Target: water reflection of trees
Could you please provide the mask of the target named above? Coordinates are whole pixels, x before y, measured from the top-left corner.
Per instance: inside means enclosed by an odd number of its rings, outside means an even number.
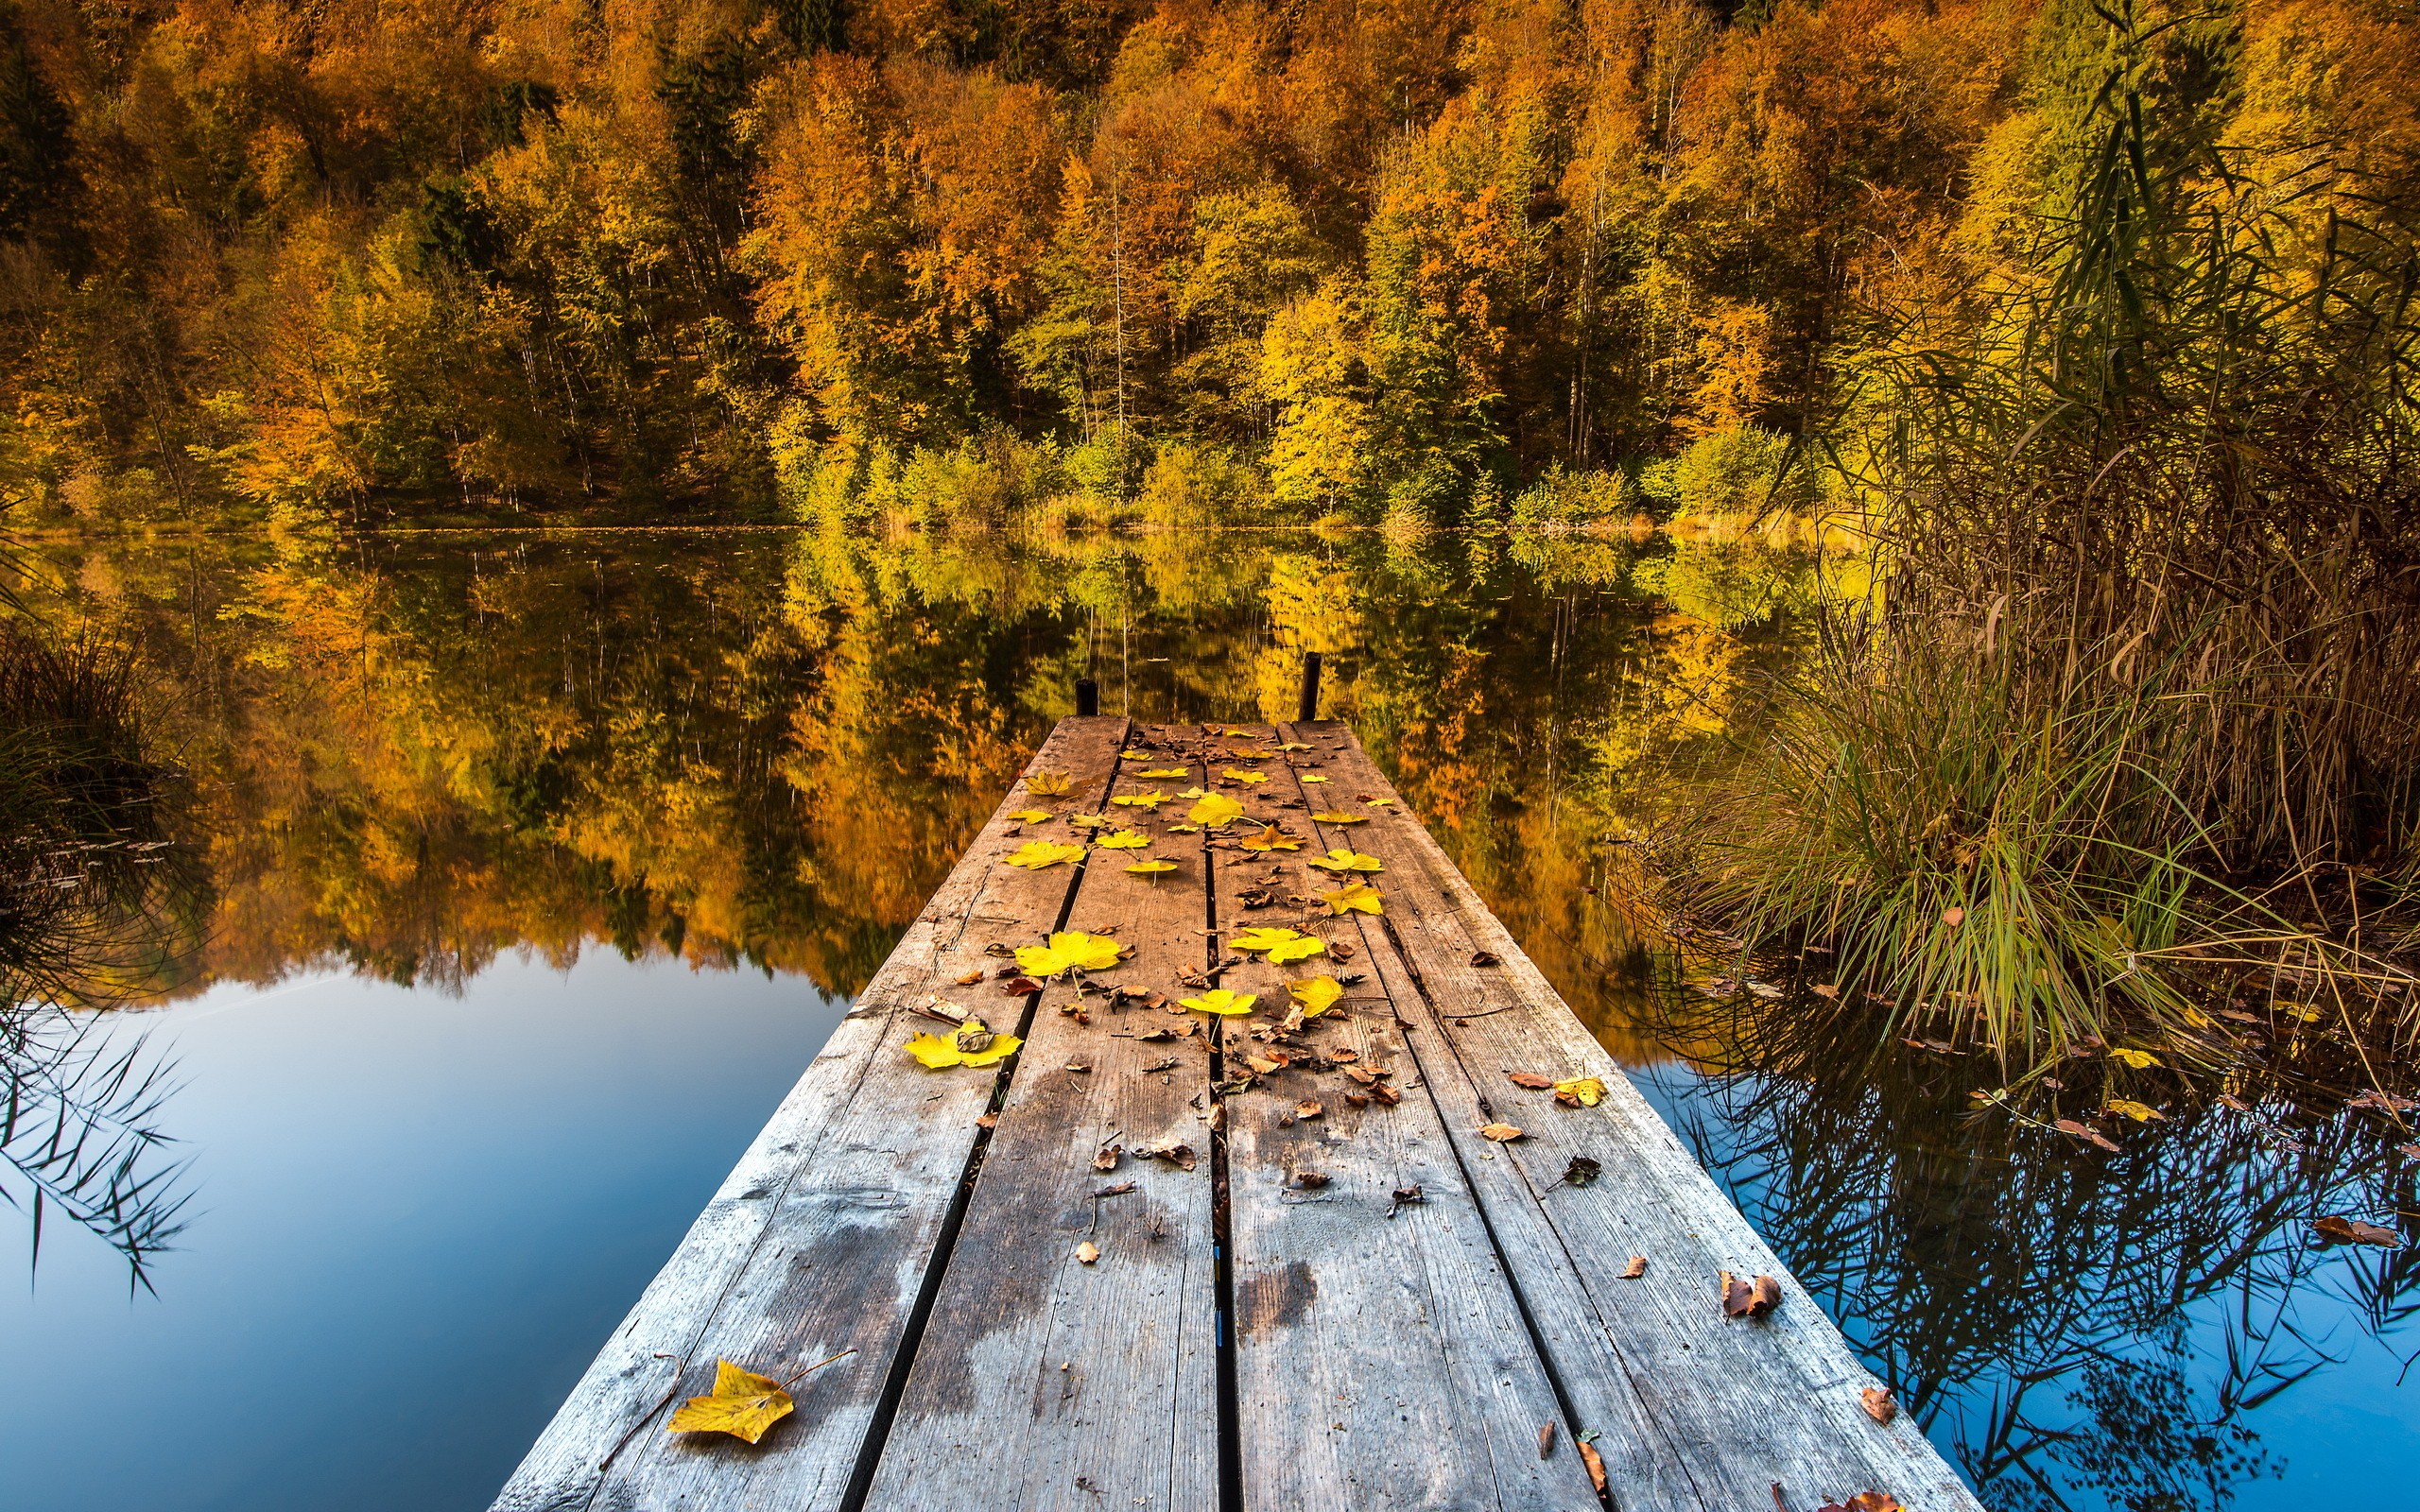
[[[2381,1214],[2412,1208],[2414,1163],[2394,1149],[2410,1138],[2378,1114],[2341,1107],[2361,1070],[2349,1051],[2336,1066],[2324,1049],[2298,1057],[2293,1073],[2247,1072],[2232,1085],[2244,1113],[2177,1083],[2167,1122],[2124,1131],[2119,1154],[2105,1154],[2041,1125],[2097,1104],[2107,1089],[2088,1064],[2035,1108],[1971,1112],[1994,1071],[1985,1061],[1873,1044],[1853,1015],[1820,1002],[1714,1005],[1659,992],[1652,1014],[1658,1032],[1686,1036],[1709,1078],[1680,1102],[1683,1132],[1766,1235],[1940,1440],[1951,1445],[1989,1503],[2007,1512],[2107,1506],[2162,1512],[2224,1508],[2240,1483],[2284,1470],[2261,1445],[2253,1410],[2359,1347],[2377,1347],[2411,1318],[2419,1251],[2325,1246],[2308,1224],[2322,1213]]]

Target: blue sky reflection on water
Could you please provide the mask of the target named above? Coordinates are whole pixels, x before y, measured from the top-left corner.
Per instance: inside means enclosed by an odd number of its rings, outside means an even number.
[[[163,1121],[193,1168],[188,1231],[156,1269],[157,1296],[129,1296],[123,1261],[89,1234],[52,1226],[34,1283],[8,1287],[0,1303],[0,1453],[11,1508],[65,1512],[142,1506],[149,1512],[422,1512],[481,1507],[848,1006],[799,978],[590,952],[567,971],[508,954],[470,980],[458,997],[339,974],[310,974],[262,990],[231,983],[159,1011],[120,1016],[112,1033],[147,1033],[182,1080]]]

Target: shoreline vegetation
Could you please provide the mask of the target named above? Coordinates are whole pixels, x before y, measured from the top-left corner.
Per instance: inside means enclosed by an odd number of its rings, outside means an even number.
[[[2420,432],[2411,381],[2420,354],[2420,23],[2378,0],[2258,0],[2204,10],[2161,1],[1409,0],[1394,5],[755,3],[613,10],[189,2],[104,20],[44,0],[0,6],[0,500],[17,530],[260,527],[295,541],[419,522],[785,522],[838,541],[1298,525],[1602,542],[1602,567],[1718,626],[1777,611],[1735,549],[1804,552],[1812,584],[1788,609],[1810,648],[1645,834],[1644,898],[1740,983],[1784,975],[2037,1076],[2081,1052],[2217,1065],[2255,996],[2399,1056],[2420,1037],[2413,913],[2420,867]]]

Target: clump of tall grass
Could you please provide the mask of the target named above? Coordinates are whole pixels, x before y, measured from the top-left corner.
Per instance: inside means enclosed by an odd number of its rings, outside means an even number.
[[[1867,513],[1877,587],[1824,611],[1836,653],[1777,700],[1773,741],[1716,791],[1698,845],[1677,866],[1678,889],[1752,952],[1810,942],[1839,950],[1841,976],[1888,1003],[1973,1008],[2005,1049],[2055,1048],[2130,1018],[2187,1019],[2198,959],[2288,955],[2373,988],[2358,961],[2363,887],[2374,903],[2420,879],[2420,416],[2413,401],[2420,266],[2411,233],[2320,143],[2261,154],[2222,146],[2224,17],[2138,28],[2124,6],[2099,10],[2103,71],[2040,109],[2047,170],[1972,282],[1964,320],[1945,325],[1938,303],[1910,314],[1860,367],[1842,469]]]

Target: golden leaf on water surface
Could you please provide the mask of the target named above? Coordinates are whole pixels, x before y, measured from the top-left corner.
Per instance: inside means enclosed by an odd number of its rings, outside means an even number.
[[[2112,1046],[2107,1052],[2108,1056],[2134,1069],[2140,1070],[2155,1067],[2161,1064],[2156,1056],[2142,1050]]]
[[[1305,936],[1290,928],[1256,927],[1238,931],[1228,942],[1236,950],[1265,954],[1271,963],[1282,964],[1293,960],[1308,958],[1325,953],[1326,942],[1315,936]]]
[[[1213,988],[1197,996],[1178,1000],[1184,1007],[1226,1017],[1250,1013],[1258,999],[1255,994],[1237,994],[1226,988]]]
[[[1191,822],[1212,828],[1222,826],[1241,816],[1244,811],[1240,803],[1226,795],[1213,793],[1202,796],[1188,811],[1185,816]]]
[[[1037,977],[1047,977],[1071,968],[1090,971],[1106,970],[1118,964],[1121,949],[1115,939],[1080,932],[1063,932],[1050,935],[1046,945],[1018,947],[1013,955],[1020,969]]]
[[[1086,853],[1083,845],[1042,840],[1027,841],[1007,858],[1008,865],[1029,869],[1041,869],[1051,866],[1081,861]]]
[[[1342,986],[1329,975],[1319,975],[1288,983],[1288,994],[1299,1004],[1305,1018],[1315,1017],[1323,1012],[1342,997]]]
[[[1027,776],[1025,786],[1029,794],[1039,797],[1064,797],[1071,791],[1072,778],[1064,772],[1038,771]]]
[[[911,1038],[905,1047],[911,1056],[929,1068],[940,1069],[957,1066],[988,1067],[1016,1051],[1024,1041],[1016,1036],[994,1033],[979,1019],[970,1016],[948,1038],[924,1033]]]
[[[2122,1098],[2112,1098],[2103,1105],[2103,1111],[2118,1113],[2139,1123],[2165,1119],[2166,1115],[2140,1102]]]
[[[1380,916],[1384,911],[1381,896],[1377,889],[1366,883],[1355,883],[1344,887],[1322,892],[1318,896],[1332,917],[1355,911]]]
[[[718,1359],[715,1389],[711,1395],[691,1398],[671,1416],[666,1431],[674,1433],[718,1432],[732,1435],[754,1445],[774,1423],[794,1410],[794,1402],[779,1382]]]
[[[1130,829],[1097,837],[1094,843],[1098,848],[1129,850],[1147,848],[1150,843],[1150,835]]]

